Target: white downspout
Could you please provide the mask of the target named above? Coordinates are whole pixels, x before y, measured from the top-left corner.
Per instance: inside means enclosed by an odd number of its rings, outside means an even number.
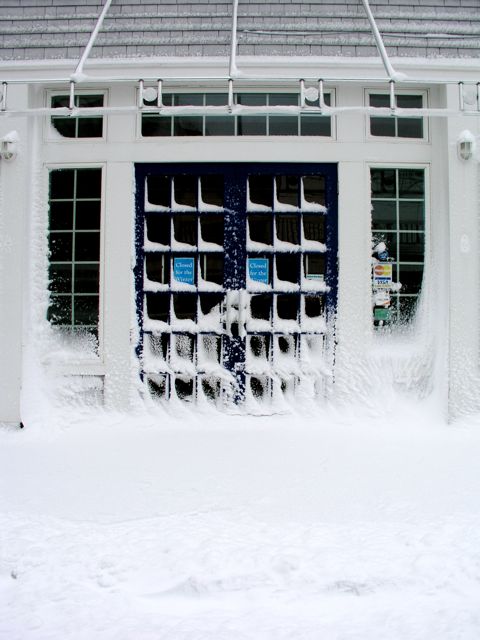
[[[403,74],[400,74],[395,71],[390,61],[380,33],[376,24],[374,17],[370,8],[368,0],[362,0],[363,5],[367,14],[371,29],[375,39],[376,45],[381,57],[386,72],[390,79],[394,81],[403,79]]]

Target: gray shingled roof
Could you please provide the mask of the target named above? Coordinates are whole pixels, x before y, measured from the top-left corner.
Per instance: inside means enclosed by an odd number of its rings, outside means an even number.
[[[378,56],[361,0],[239,0],[238,55],[289,56]],[[168,56],[229,56],[232,5],[230,0],[218,1],[208,0],[113,0],[90,58]],[[390,56],[425,57],[480,57],[480,0],[369,0]],[[79,59],[104,4],[100,0],[0,0],[0,60],[37,59]]]

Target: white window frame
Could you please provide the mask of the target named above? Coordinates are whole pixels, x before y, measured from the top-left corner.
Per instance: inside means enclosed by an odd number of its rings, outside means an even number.
[[[101,181],[100,230],[99,282],[99,305],[98,328],[98,355],[91,358],[89,362],[96,364],[104,364],[104,322],[105,312],[104,308],[105,290],[105,246],[106,240],[105,235],[105,208],[106,186],[106,163],[92,163],[70,162],[68,163],[49,163],[45,165],[47,190],[45,224],[46,233],[45,234],[46,250],[48,253],[48,245],[49,223],[48,214],[50,203],[50,173],[55,170],[70,169],[101,169]],[[50,292],[46,286],[45,290],[47,303],[45,308],[48,309],[50,301]],[[72,365],[84,363],[84,358],[79,358],[78,362],[73,361]],[[51,263],[49,257],[47,257],[46,264],[47,273]],[[47,319],[46,323],[50,324]],[[57,325],[49,325],[53,327]]]
[[[365,136],[367,140],[371,142],[375,141],[380,142],[388,141],[402,144],[406,144],[430,143],[429,128],[429,118],[423,115],[423,136],[419,138],[394,136],[375,136],[370,133],[370,120],[373,114],[367,114],[365,120]],[[395,89],[395,95],[413,95],[422,97],[422,108],[428,108],[429,102],[429,97],[428,90],[424,89],[414,89],[403,88],[401,89]],[[368,88],[364,90],[364,103],[366,107],[370,107],[370,95],[390,95],[389,89],[382,89]],[[402,117],[401,115],[391,117]]]
[[[53,126],[51,120],[54,116],[51,114],[46,117],[44,124],[44,141],[53,142],[63,144],[90,144],[98,142],[105,142],[107,139],[107,134],[108,118],[106,114],[99,116],[103,118],[102,137],[70,137],[62,136]],[[103,104],[105,108],[109,103],[109,93],[108,89],[101,89],[92,87],[79,89],[75,91],[75,95],[102,95],[104,99]],[[69,95],[70,90],[67,86],[64,90],[47,90],[45,97],[45,108],[51,108],[52,97]]]

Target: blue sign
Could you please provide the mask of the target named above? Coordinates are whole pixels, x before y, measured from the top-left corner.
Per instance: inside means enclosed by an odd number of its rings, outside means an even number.
[[[178,282],[189,284],[194,284],[194,257],[188,257],[182,258],[176,257],[174,258],[173,271],[174,279]]]
[[[250,280],[267,284],[269,283],[269,262],[267,258],[248,258],[248,273]]]

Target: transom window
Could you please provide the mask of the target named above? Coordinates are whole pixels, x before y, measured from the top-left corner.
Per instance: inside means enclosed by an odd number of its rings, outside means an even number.
[[[393,267],[393,281],[401,283],[402,287],[398,292],[392,293],[392,304],[393,318],[404,322],[412,316],[421,289],[424,267],[425,227],[425,190],[423,169],[380,168],[371,170],[372,204],[372,231],[374,244],[385,242]]]
[[[102,169],[98,168],[84,169],[54,169],[50,173],[49,242],[49,279],[50,301],[48,312],[48,318],[51,324],[97,334],[99,315],[100,234]]]
[[[80,116],[70,116],[52,116],[51,122],[56,131],[64,137],[71,138],[99,138],[103,137],[103,117],[95,115],[89,116],[84,115]],[[88,108],[103,107],[104,103],[104,94],[77,94],[74,99],[75,107]],[[51,97],[51,108],[69,107],[70,101],[69,95],[56,95]]]
[[[162,136],[322,136],[328,137],[332,135],[331,117],[318,113],[307,113],[287,115],[283,114],[258,114],[232,115],[228,114],[184,115],[173,116],[154,113],[143,113],[141,124],[141,132],[143,137]],[[298,106],[300,98],[298,93],[236,93],[235,98],[236,106],[255,107],[265,107]],[[182,94],[162,94],[163,106],[177,106],[217,107],[227,105],[229,96],[225,93],[186,93]],[[315,101],[306,101],[306,107],[319,107],[318,97]],[[331,105],[331,93],[326,93],[324,97],[325,104]],[[145,106],[156,106],[156,101],[145,101]]]
[[[386,116],[370,116],[370,133],[372,136],[406,138],[424,138],[424,125],[422,117],[407,117],[388,115]],[[397,107],[403,109],[420,109],[423,107],[424,97],[422,94],[399,94],[395,96]],[[385,93],[369,93],[369,106],[390,108],[390,95]]]

